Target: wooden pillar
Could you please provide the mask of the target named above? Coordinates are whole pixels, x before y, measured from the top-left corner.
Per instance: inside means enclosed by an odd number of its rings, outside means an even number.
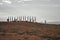
[[[31,23],[31,16],[29,18]]]
[[[18,19],[18,15],[16,20],[18,23],[19,20]]]
[[[12,20],[13,22],[13,18],[12,16]]]
[[[23,19],[24,22],[24,16],[22,17]]]
[[[11,21],[11,15],[9,19],[10,19],[10,23]]]
[[[14,16],[14,22],[16,22],[16,18]]]
[[[27,21],[29,21],[29,16],[27,16]]]
[[[7,19],[7,22],[9,22],[9,16]]]
[[[19,16],[19,23],[21,20],[21,16]]]
[[[25,22],[26,20],[26,15],[25,17]]]
[[[34,22],[36,22],[36,17],[34,17]]]
[[[34,22],[34,17],[32,15],[32,22]]]
[[[46,21],[45,19],[45,23],[46,25]]]
[[[23,21],[22,15],[21,17],[21,21]]]

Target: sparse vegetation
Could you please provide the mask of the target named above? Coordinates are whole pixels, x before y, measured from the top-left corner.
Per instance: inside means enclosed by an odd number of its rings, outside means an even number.
[[[9,31],[12,33],[17,33],[19,29],[17,28],[13,28]]]
[[[0,36],[5,36],[5,33],[1,33]]]
[[[26,33],[24,32],[20,32],[16,34],[22,35]]]
[[[0,28],[0,32],[6,33],[5,32],[7,31],[3,28]]]
[[[16,39],[16,40],[35,40],[35,39],[38,39],[38,40],[60,40],[60,31],[59,30],[60,30],[60,25],[52,25],[52,24],[41,24],[41,23],[32,23],[32,22],[20,22],[20,23],[16,23],[16,22],[9,22],[9,23],[6,23],[6,22],[5,23],[2,23],[2,25],[0,25],[2,27],[0,28],[0,33],[2,32],[2,34],[0,34],[0,37],[3,38],[6,37],[6,39],[5,40],[8,40],[8,39],[15,40]],[[12,33],[10,34],[11,36],[8,36],[9,35],[8,33]],[[4,36],[4,37],[1,37],[1,36]],[[6,31],[5,29],[7,29]],[[57,35],[57,37],[55,37]],[[7,32],[5,33],[5,32]],[[9,38],[7,39],[7,38]],[[0,23],[1,24],[1,23]],[[21,24],[22,23],[22,24]],[[6,24],[6,25],[5,25]],[[3,26],[3,27],[2,26]],[[6,34],[7,33],[7,34]],[[5,34],[6,34],[6,35]],[[16,35],[16,36],[15,35]]]
[[[30,35],[37,35],[38,33],[38,31],[36,30],[32,30],[31,32],[27,31],[26,33]]]

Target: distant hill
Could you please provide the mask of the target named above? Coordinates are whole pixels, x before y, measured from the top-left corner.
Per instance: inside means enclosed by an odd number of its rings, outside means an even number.
[[[48,22],[48,24],[60,24],[60,22]]]

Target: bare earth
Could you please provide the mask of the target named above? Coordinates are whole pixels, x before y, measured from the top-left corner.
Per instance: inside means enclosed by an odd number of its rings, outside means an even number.
[[[0,22],[0,40],[60,40],[60,25],[48,24],[39,23],[27,22]]]

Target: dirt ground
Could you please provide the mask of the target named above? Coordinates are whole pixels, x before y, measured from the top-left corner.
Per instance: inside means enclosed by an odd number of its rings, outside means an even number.
[[[30,22],[0,22],[0,40],[60,40],[60,25],[50,24],[37,23],[35,22],[36,23]]]

